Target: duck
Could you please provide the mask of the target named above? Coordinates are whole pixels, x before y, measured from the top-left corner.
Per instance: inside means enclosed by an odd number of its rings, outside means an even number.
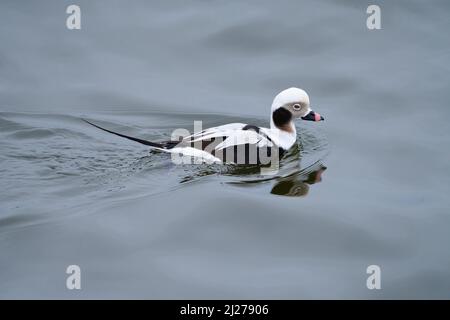
[[[227,163],[249,165],[258,165],[269,164],[280,159],[297,141],[296,127],[294,121],[301,120],[318,122],[324,120],[323,116],[311,109],[309,96],[303,89],[292,87],[282,91],[276,95],[272,102],[269,128],[261,127],[252,124],[240,123],[230,123],[205,129],[186,136],[172,137],[171,141],[154,142],[122,134],[100,126],[88,120],[83,119],[86,123],[106,132],[122,137],[147,146],[151,148],[172,154],[172,160],[177,163],[204,163]]]

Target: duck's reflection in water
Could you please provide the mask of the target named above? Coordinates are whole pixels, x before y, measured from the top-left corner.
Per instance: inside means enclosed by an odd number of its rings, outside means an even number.
[[[248,178],[261,172],[259,167],[234,168],[226,173],[236,178],[239,177],[240,181],[228,181],[229,184],[243,187],[260,186],[268,186],[271,194],[277,195],[297,197],[307,196],[311,185],[322,181],[322,174],[327,168],[319,161],[303,169],[302,170],[299,160],[286,163],[281,167],[276,176],[275,175],[269,178],[263,177],[252,179],[248,179]]]
[[[326,169],[326,167],[320,164],[319,167],[313,171],[304,172],[300,172],[283,178],[276,179],[274,184],[270,192],[272,194],[288,196],[299,197],[305,196],[308,194],[310,186],[311,185],[322,181],[322,174]]]
[[[318,160],[312,164],[302,168],[302,158],[300,152],[300,148],[297,146],[289,151],[283,159],[274,167],[270,166],[263,167],[256,165],[222,165],[218,164],[194,166],[183,166],[184,170],[179,183],[184,183],[199,179],[208,176],[217,176],[227,184],[243,187],[258,187],[269,188],[270,194],[295,197],[302,197],[308,194],[311,185],[322,181],[322,174],[327,168],[323,165],[322,160]]]

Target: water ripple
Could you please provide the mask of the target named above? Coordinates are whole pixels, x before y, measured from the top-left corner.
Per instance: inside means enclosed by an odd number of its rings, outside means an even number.
[[[273,194],[295,196],[307,195],[308,185],[320,181],[310,176],[323,172],[324,165],[319,164],[328,150],[326,140],[320,136],[320,131],[303,128],[299,128],[299,143],[282,158],[278,174],[268,177],[261,174],[259,168],[254,166],[245,167],[230,165],[174,165],[168,155],[110,135],[88,126],[75,116],[67,115],[55,115],[8,113],[0,113],[0,146],[4,151],[0,157],[2,184],[10,186],[0,197],[5,210],[2,219],[1,230],[17,227],[23,224],[24,218],[17,219],[13,217],[25,217],[33,211],[34,218],[26,224],[38,222],[38,217],[63,217],[65,211],[69,208],[91,203],[95,200],[108,198],[116,201],[130,197],[149,196],[171,191],[197,181],[214,181],[237,187],[247,187],[271,184],[269,192]],[[204,125],[210,126],[240,120],[236,117],[206,114],[184,115],[157,113],[143,114],[96,116],[104,125],[122,132],[157,141],[167,139],[174,128],[170,126],[171,121],[181,127],[192,129],[194,119],[204,119]],[[256,124],[264,125],[263,120]],[[131,125],[136,120],[137,125]]]

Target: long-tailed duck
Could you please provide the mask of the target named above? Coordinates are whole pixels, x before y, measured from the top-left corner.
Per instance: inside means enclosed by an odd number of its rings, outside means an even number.
[[[83,120],[91,125],[105,131],[163,151],[187,157],[192,157],[207,162],[232,163],[239,164],[267,164],[275,159],[279,159],[285,151],[289,150],[297,141],[296,128],[293,121],[297,119],[312,121],[321,121],[325,119],[319,114],[311,110],[309,96],[304,90],[297,88],[290,88],[281,92],[274,98],[271,109],[270,128],[265,128],[243,123],[232,123],[206,129],[189,136],[183,137],[177,141],[153,142],[117,133],[101,127],[87,120]]]

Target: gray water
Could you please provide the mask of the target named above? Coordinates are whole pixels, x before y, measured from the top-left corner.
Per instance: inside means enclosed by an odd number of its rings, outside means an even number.
[[[368,1],[76,1],[82,12],[82,29],[69,31],[65,26],[67,1],[1,1],[0,6],[0,298],[450,298],[450,234],[449,161],[450,5],[448,1],[375,1],[381,6],[382,30],[367,30],[366,23]],[[174,165],[169,156],[87,126],[81,119],[86,118],[123,133],[157,141],[168,139],[174,128],[192,129],[194,121],[202,120],[205,127],[237,121],[267,126],[271,101],[278,92],[294,85],[308,91],[314,109],[326,117],[324,123],[298,123],[298,144],[282,163],[278,176],[268,179],[245,169],[203,165]],[[81,267],[81,290],[66,289],[66,267],[75,263]],[[381,267],[381,290],[367,290],[368,265]]]

